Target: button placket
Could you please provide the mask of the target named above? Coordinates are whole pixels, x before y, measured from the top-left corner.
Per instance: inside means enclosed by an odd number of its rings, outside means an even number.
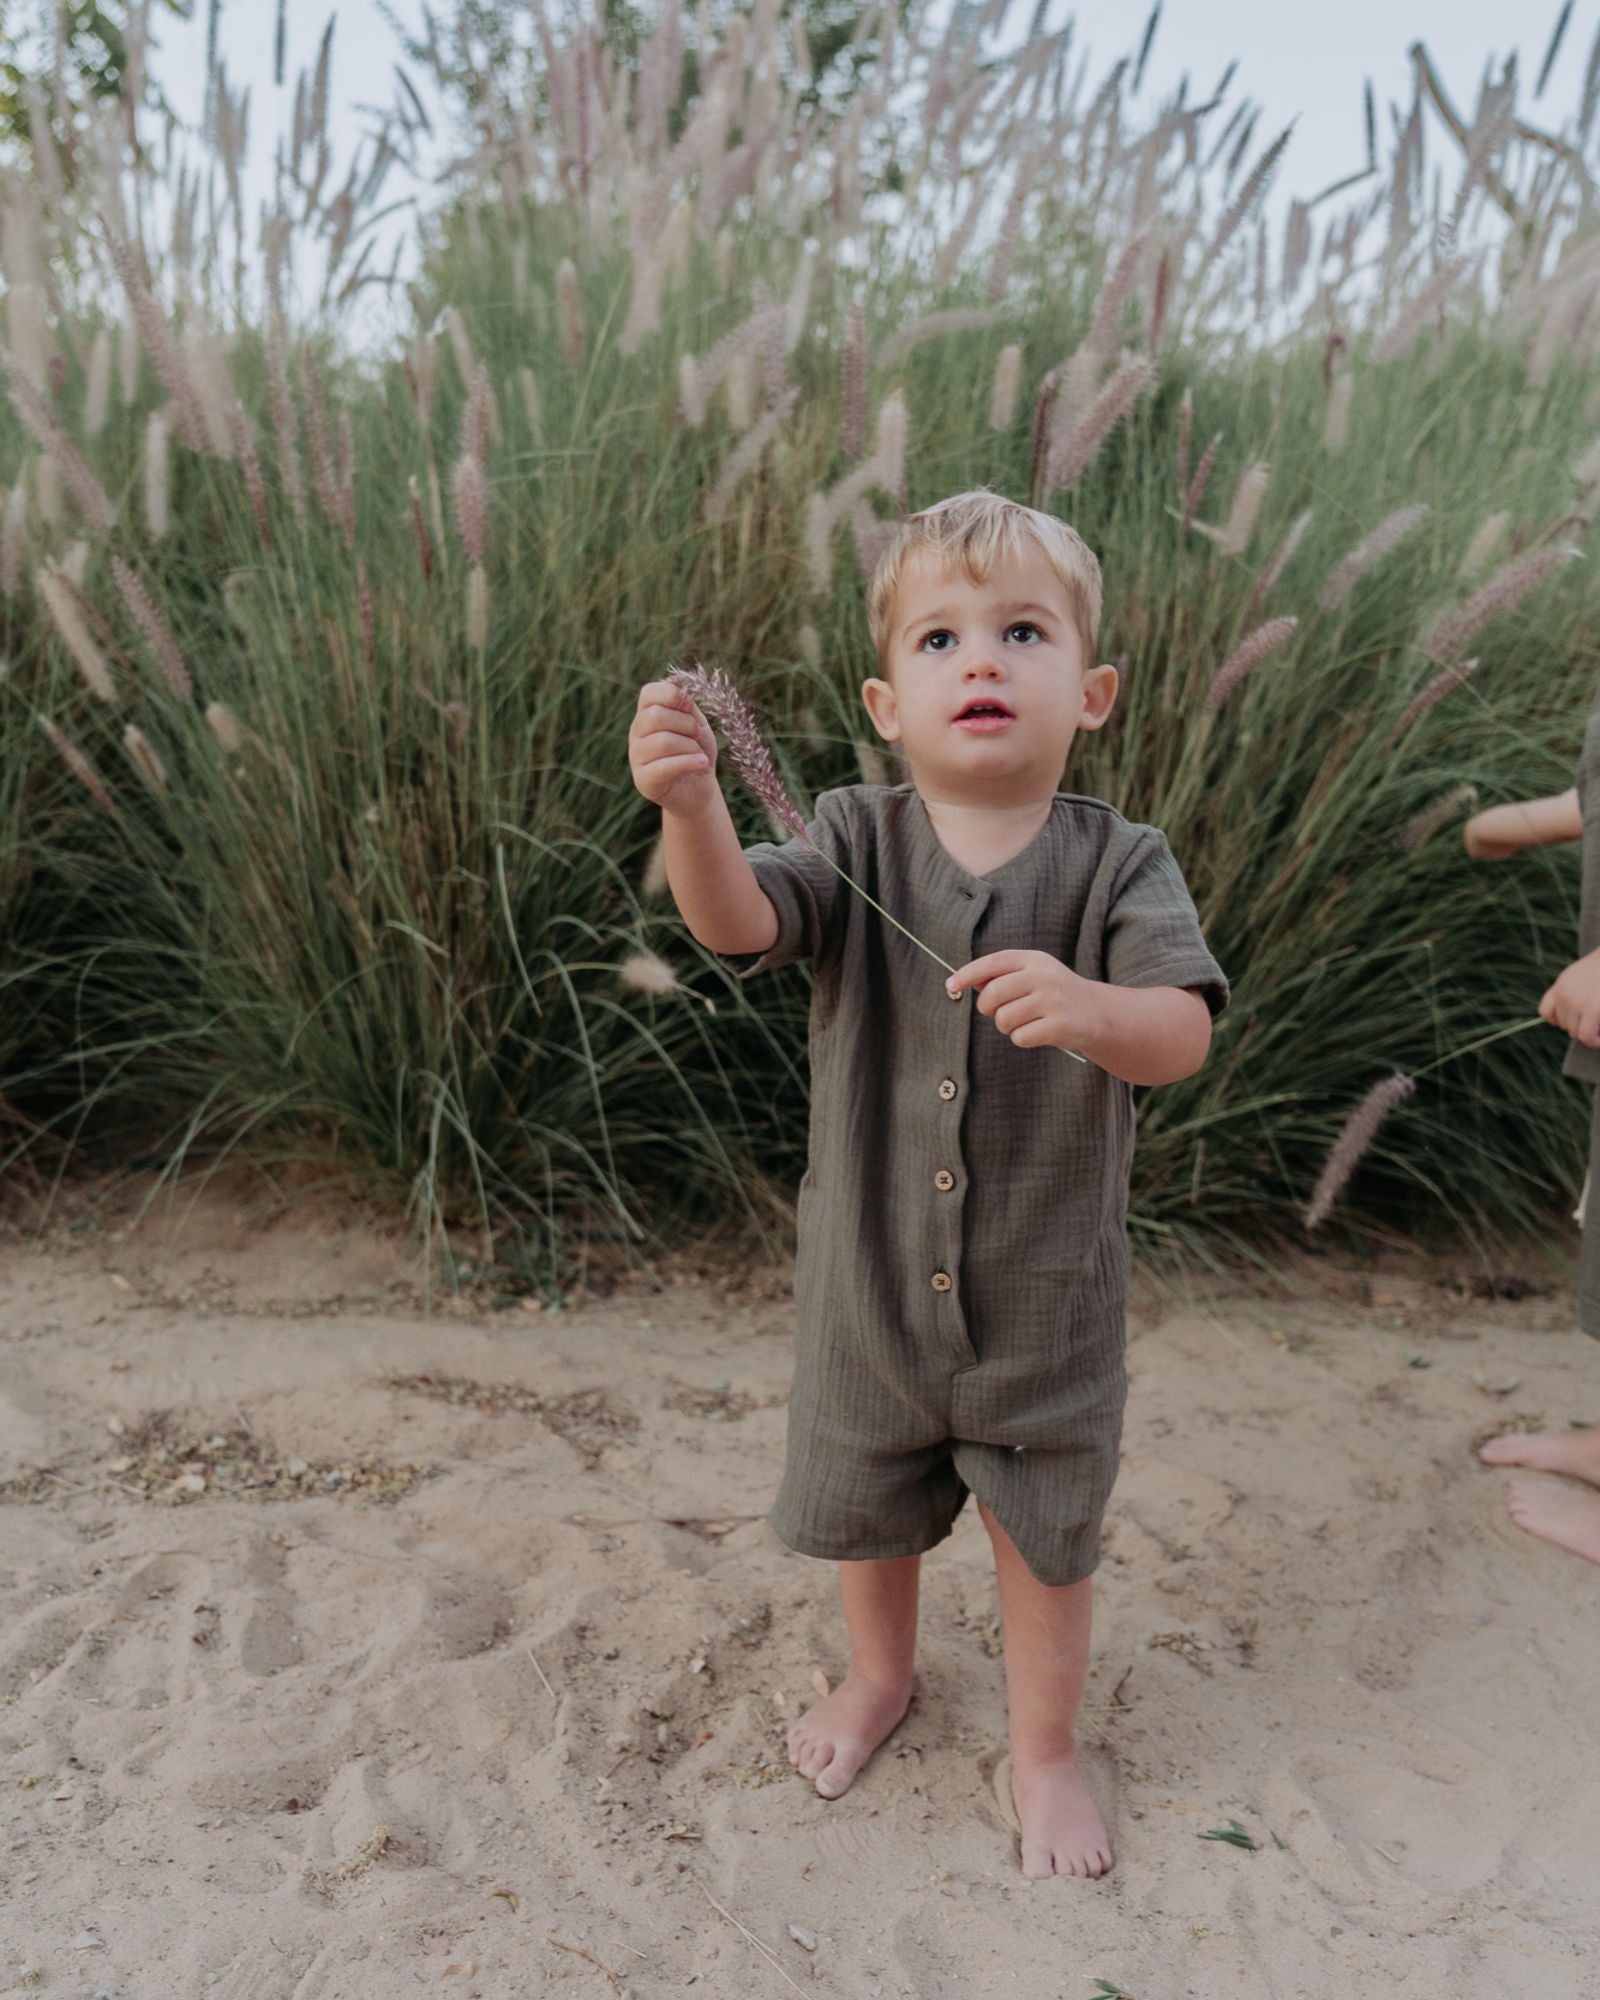
[[[951,996],[946,988],[947,997],[968,1004],[954,1015],[947,1016],[951,1027],[946,1071],[936,1087],[941,1102],[952,1109],[950,1123],[941,1122],[939,1132],[946,1158],[960,1163],[960,1131],[964,1110],[961,1081],[970,1076],[970,1041],[976,997],[970,989]],[[929,1279],[933,1292],[943,1295],[955,1294],[954,1270],[959,1268],[961,1215],[959,1203],[935,1211],[934,1240],[945,1253]],[[960,893],[967,906],[957,935],[951,940],[958,963],[969,962],[974,955],[973,938],[981,913],[989,902],[989,889],[962,884]],[[934,1189],[946,1194],[956,1187],[956,1175],[949,1166],[940,1166],[933,1174]],[[965,1343],[974,1364],[977,1357],[966,1329],[961,1328]]]

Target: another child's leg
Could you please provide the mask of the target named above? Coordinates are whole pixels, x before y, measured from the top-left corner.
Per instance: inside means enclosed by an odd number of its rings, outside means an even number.
[[[1091,1579],[1061,1587],[1040,1584],[991,1510],[980,1501],[979,1510],[994,1547],[1004,1630],[1014,1798],[1021,1823],[1023,1873],[1035,1877],[1062,1874],[1098,1877],[1113,1865],[1110,1843],[1099,1811],[1078,1769],[1075,1728],[1088,1668],[1092,1596]]]
[[[911,1696],[916,1638],[920,1556],[839,1563],[841,1598],[851,1646],[850,1665],[842,1685],[810,1709],[789,1731],[789,1759],[826,1799],[839,1797],[905,1714]]]

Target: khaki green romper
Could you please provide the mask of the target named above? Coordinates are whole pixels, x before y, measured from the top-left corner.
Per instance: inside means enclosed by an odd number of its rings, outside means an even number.
[[[1579,953],[1582,957],[1600,948],[1600,697],[1598,693],[1589,716],[1575,781],[1583,820]],[[1579,1321],[1583,1332],[1600,1339],[1600,1205],[1592,1218],[1587,1212],[1590,1201],[1598,1201],[1594,1181],[1600,1177],[1600,1090],[1591,1090],[1589,1176],[1584,1203],[1579,1276]],[[1563,1060],[1564,1073],[1593,1086],[1600,1082],[1600,1052],[1571,1040]]]
[[[1164,834],[1088,797],[1057,793],[1047,823],[1023,853],[978,877],[945,850],[913,785],[844,787],[820,794],[807,840],[755,844],[744,853],[778,913],[778,938],[766,953],[722,955],[741,977],[806,956],[812,960],[810,1150],[799,1198],[795,1286],[797,1333],[785,1472],[770,1524],[798,1552],[839,1561],[921,1554],[948,1535],[970,1489],[991,1507],[1041,1582],[1065,1586],[1097,1566],[1101,1516],[1116,1473],[1125,1390],[1126,1211],[1134,1115],[1129,1085],[1052,1047],[1017,1049],[967,993],[951,1001],[942,968],[838,878],[811,841],[953,968],[1002,948],[1047,950],[1085,977],[1130,986],[1197,986],[1216,1014],[1228,993]]]

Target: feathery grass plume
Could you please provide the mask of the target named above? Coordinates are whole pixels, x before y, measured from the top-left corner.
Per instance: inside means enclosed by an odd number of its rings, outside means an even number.
[[[1472,782],[1457,785],[1422,809],[1406,822],[1397,837],[1397,847],[1409,854],[1425,843],[1463,811],[1475,805],[1478,799],[1478,788]]]
[[[1148,245],[1148,236],[1141,230],[1127,243],[1106,277],[1097,297],[1084,347],[1103,362],[1114,350],[1124,310],[1133,291]]]
[[[1371,351],[1372,362],[1380,365],[1399,358],[1410,350],[1430,320],[1441,316],[1450,297],[1473,267],[1475,259],[1459,258],[1444,264],[1425,287],[1408,301],[1389,328],[1374,341]]]
[[[820,669],[823,657],[822,641],[814,626],[809,621],[802,623],[797,634],[797,646],[802,658],[808,666],[814,670]]]
[[[866,450],[867,432],[867,338],[864,308],[860,300],[853,300],[850,306],[841,354],[840,446],[844,455],[851,460],[859,459]]]
[[[1464,554],[1458,573],[1460,580],[1468,581],[1484,569],[1497,554],[1505,539],[1512,517],[1510,511],[1496,511],[1487,516],[1475,532]]]
[[[903,516],[907,510],[906,475],[906,457],[908,418],[904,392],[897,388],[880,405],[875,426],[873,462],[879,486],[894,498]]]
[[[1319,1227],[1329,1214],[1359,1162],[1372,1145],[1388,1113],[1415,1094],[1415,1080],[1399,1071],[1375,1084],[1351,1114],[1327,1156],[1303,1219],[1308,1232]]]
[[[143,460],[145,526],[152,539],[159,541],[167,534],[170,524],[170,424],[165,408],[151,412],[146,422]]]
[[[306,412],[307,439],[311,462],[312,487],[327,519],[336,526],[342,526],[333,438],[319,365],[309,345],[302,345],[300,351],[302,382]]]
[[[1466,603],[1438,620],[1423,647],[1428,658],[1441,665],[1452,663],[1470,638],[1489,620],[1516,605],[1571,558],[1579,554],[1577,547],[1562,545],[1534,551],[1502,567]]]
[[[112,374],[112,348],[109,328],[102,325],[96,332],[87,368],[82,424],[83,435],[92,441],[104,427],[109,411]]]
[[[518,385],[529,427],[535,443],[542,441],[543,433],[542,405],[536,375],[530,367],[523,366],[518,369]]]
[[[13,367],[6,366],[9,391],[14,408],[43,451],[54,459],[85,520],[102,534],[109,531],[116,521],[116,511],[102,484],[37,390]]]
[[[283,316],[274,309],[269,319],[266,347],[270,407],[273,419],[275,460],[279,483],[287,495],[297,522],[304,519],[304,492],[300,469],[297,436],[297,419],[289,377],[286,326]]]
[[[235,754],[243,748],[244,732],[237,718],[227,705],[219,701],[213,701],[205,708],[205,719],[215,739],[223,750]]]
[[[730,424],[735,430],[747,431],[755,421],[758,384],[757,359],[753,352],[735,356],[725,372],[722,385]]]
[[[1203,279],[1263,197],[1292,134],[1292,123],[1269,146],[1242,185],[1238,194],[1226,212],[1202,257],[1194,279],[1194,289],[1197,294]]]
[[[794,835],[806,838],[806,820],[785,790],[755,714],[726,673],[719,669],[675,667],[665,677],[682,690],[720,728],[738,773],[760,803]]]
[[[664,851],[664,831],[656,836],[648,853],[640,884],[640,896],[646,898],[653,898],[666,894],[670,886],[667,874]]]
[[[67,545],[61,557],[59,566],[61,571],[81,592],[87,572],[89,553],[89,545],[84,538],[76,538]]]
[[[270,519],[264,476],[249,418],[242,404],[236,401],[232,413],[238,455],[244,479],[247,497],[257,534],[264,550],[270,550],[272,546]]]
[[[115,807],[110,794],[92,763],[50,719],[40,715],[38,719],[44,732],[72,774],[103,810],[114,815]]]
[[[1348,438],[1354,391],[1354,372],[1345,368],[1334,377],[1329,390],[1324,427],[1324,449],[1332,456],[1339,456],[1345,448]]]
[[[131,760],[141,776],[153,791],[163,792],[167,791],[167,776],[164,766],[144,732],[134,724],[129,724],[124,728],[123,741]]]
[[[783,340],[784,324],[784,309],[781,304],[766,304],[762,312],[757,348],[762,380],[768,407],[775,407],[787,392],[789,385]],[[765,287],[757,285],[758,295],[764,294]]]
[[[477,366],[477,361],[472,341],[463,316],[454,304],[444,306],[441,316],[463,386],[470,388]]]
[[[193,695],[192,677],[174,636],[142,581],[120,557],[112,556],[111,570],[123,602],[143,633],[161,668],[170,692],[185,700]]]
[[[0,519],[0,594],[10,597],[16,596],[21,586],[25,544],[27,505],[27,489],[20,476],[7,497],[3,515]]]
[[[1585,492],[1600,483],[1600,438],[1596,438],[1574,463],[1572,469],[1572,478],[1580,493]]]
[[[1247,621],[1253,619],[1261,605],[1280,579],[1297,550],[1313,518],[1313,510],[1307,508],[1296,518],[1277,546],[1254,586],[1245,614]]]
[[[561,330],[564,359],[569,367],[576,368],[583,365],[585,353],[585,335],[578,275],[573,260],[568,256],[558,265],[555,277],[557,304]]]
[[[1430,710],[1448,694],[1463,685],[1480,663],[1474,658],[1446,668],[1429,680],[1407,705],[1389,732],[1386,741],[1386,747],[1392,747],[1417,719]]]
[[[86,686],[101,700],[114,701],[115,690],[109,668],[83,614],[78,597],[68,580],[57,571],[42,567],[36,574],[36,583],[56,632],[69,652]]]
[[[1181,531],[1186,533],[1194,523],[1195,515],[1207,489],[1223,439],[1223,433],[1219,432],[1212,437],[1202,454],[1185,495],[1181,519]]]
[[[1220,553],[1227,555],[1241,555],[1253,535],[1270,478],[1270,469],[1263,461],[1248,461],[1238,476],[1226,521],[1220,528],[1195,520],[1192,525],[1215,543]]]
[[[627,957],[618,968],[618,976],[624,986],[654,997],[662,997],[674,993],[699,1001],[713,1014],[716,1010],[714,1000],[684,985],[667,962],[654,953],[638,952]]]
[[[52,526],[60,525],[63,517],[63,490],[59,463],[51,453],[41,453],[32,460],[32,469],[35,505],[40,520]]]
[[[117,368],[121,400],[124,406],[132,406],[138,398],[140,374],[139,364],[141,349],[136,323],[131,308],[125,305],[123,315],[117,327]]]
[[[485,559],[487,532],[487,485],[482,462],[468,450],[464,450],[456,464],[453,476],[453,496],[458,526],[463,546],[471,562],[480,566]]]
[[[235,394],[220,340],[209,332],[200,331],[187,334],[182,346],[182,354],[199,406],[211,456],[224,460],[231,459],[234,445],[230,414]]]
[[[853,539],[858,563],[864,578],[870,579],[886,548],[896,534],[896,524],[879,518],[874,514],[865,499],[857,499],[852,508],[850,516]]]
[[[408,477],[408,496],[410,519],[418,549],[420,565],[425,584],[431,584],[433,565],[433,552],[422,507],[420,491],[415,474]]]
[[[1036,179],[1039,163],[1039,151],[1031,148],[1020,158],[1014,170],[1012,184],[996,235],[986,278],[985,295],[996,306],[1005,299],[1021,230],[1022,219]],[[987,189],[975,178],[972,195],[962,219],[960,234],[968,240],[987,196]],[[964,243],[940,262],[947,283],[954,276],[965,247]]]
[[[364,556],[357,558],[357,596],[358,616],[364,660],[369,668],[374,664],[376,647],[376,611],[374,594]]]
[[[1205,698],[1205,708],[1214,712],[1258,664],[1285,643],[1295,630],[1299,621],[1295,616],[1284,616],[1269,621],[1246,636],[1215,672]]]
[[[997,432],[1007,432],[1014,423],[1020,387],[1022,350],[1018,343],[1008,343],[998,354],[992,381],[988,421],[990,429]]]
[[[485,651],[488,644],[489,618],[489,600],[486,573],[481,561],[475,561],[469,570],[466,583],[465,621],[467,644],[479,653]]]
[[[244,572],[236,571],[225,576],[223,584],[223,602],[230,621],[238,633],[244,637],[250,637],[250,624],[246,600],[248,579]]]
[[[1353,548],[1329,575],[1318,594],[1318,606],[1325,614],[1336,610],[1361,578],[1419,527],[1431,511],[1428,503],[1419,502],[1410,504],[1392,513]]]
[[[1075,484],[1120,424],[1129,418],[1140,399],[1152,389],[1159,373],[1155,362],[1147,357],[1129,352],[1062,446],[1058,456],[1046,465],[1045,484],[1047,493]]]
[[[403,356],[403,369],[416,406],[419,429],[425,436],[430,428],[432,408],[436,389],[438,364],[438,343],[431,336],[423,335],[411,344]]]
[[[879,367],[889,367],[913,347],[931,340],[970,331],[985,331],[993,327],[1002,316],[992,308],[954,308],[928,314],[899,329],[881,344],[877,358]]]
[[[1179,406],[1176,463],[1176,481],[1179,498],[1185,497],[1189,481],[1189,462],[1192,440],[1194,408],[1192,390],[1186,387]]]
[[[765,412],[747,432],[724,465],[703,503],[703,518],[708,525],[716,523],[724,517],[735,494],[746,479],[753,473],[781,428],[788,420],[798,400],[798,389],[789,388],[777,406]]]
[[[146,284],[136,252],[105,223],[104,236],[110,259],[124,290],[144,346],[168,394],[181,440],[191,451],[204,452],[207,436],[199,401],[175,339]]]

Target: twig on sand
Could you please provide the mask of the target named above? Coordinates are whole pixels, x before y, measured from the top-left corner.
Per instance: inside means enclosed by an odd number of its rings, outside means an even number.
[[[548,1941],[558,1948],[578,1956],[591,1963],[604,1973],[612,1983],[614,1990],[620,1994],[622,1990],[622,1976],[593,1953],[582,1947],[551,1937]]]
[[[805,1993],[805,1989],[789,1974],[773,1951],[713,1897],[702,1881],[699,1885],[711,1906],[740,1932],[771,1964],[788,1985],[798,1992]]]
[[[531,1646],[526,1648],[528,1656],[553,1702],[559,1707],[559,1697],[538,1659]]]

